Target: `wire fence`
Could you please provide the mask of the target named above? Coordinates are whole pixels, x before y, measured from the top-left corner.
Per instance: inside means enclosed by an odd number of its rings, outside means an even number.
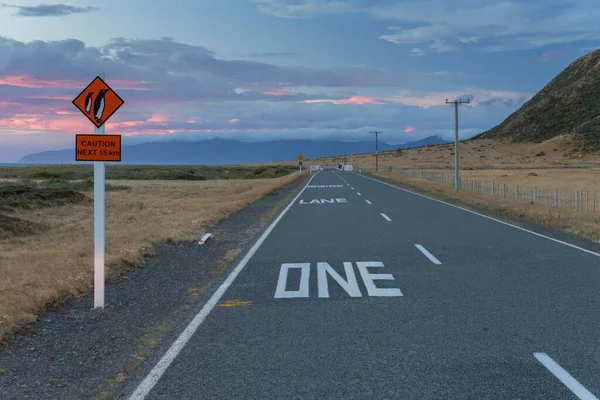
[[[514,185],[478,180],[460,178],[459,186],[460,190],[466,191],[493,198],[520,202],[587,213],[600,213],[600,195],[594,190],[563,190]],[[454,175],[447,173],[392,167],[380,168],[380,171],[387,171],[448,185],[454,188]],[[358,168],[358,173],[373,172],[375,168]]]

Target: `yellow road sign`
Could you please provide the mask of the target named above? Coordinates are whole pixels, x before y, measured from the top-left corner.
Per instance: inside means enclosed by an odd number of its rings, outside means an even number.
[[[304,158],[302,154],[299,154],[298,157],[298,159],[296,160],[300,161],[304,161]]]

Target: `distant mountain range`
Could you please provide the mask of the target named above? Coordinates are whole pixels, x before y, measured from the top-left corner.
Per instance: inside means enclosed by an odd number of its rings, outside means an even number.
[[[341,141],[285,140],[258,142],[246,142],[224,139],[212,139],[201,141],[172,141],[150,142],[134,145],[124,145],[122,149],[122,164],[171,164],[194,165],[219,165],[292,161],[296,159],[298,154],[302,153],[306,159],[374,152],[374,141],[347,142]],[[70,149],[33,153],[22,158],[18,163],[47,164],[56,164],[75,163],[75,149]],[[392,145],[383,142],[379,142],[379,150],[384,151],[448,143],[436,135],[421,140],[398,145]]]

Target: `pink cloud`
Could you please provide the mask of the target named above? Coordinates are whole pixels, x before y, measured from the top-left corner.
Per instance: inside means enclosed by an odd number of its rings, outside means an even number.
[[[7,118],[0,119],[0,128],[4,128],[18,130],[39,130],[62,131],[72,133],[91,132],[93,127],[90,122],[84,119],[54,119],[48,116],[32,114],[15,114],[14,116]]]
[[[30,96],[25,96],[25,98],[30,99],[54,100],[67,101],[71,102],[74,99],[70,96],[65,96],[45,95],[32,95]]]
[[[273,96],[295,96],[296,94],[297,93],[286,91],[281,90],[278,90],[274,91],[264,91],[263,93],[264,95]]]
[[[80,82],[68,80],[41,80],[37,79],[24,75],[15,75],[11,76],[6,76],[0,77],[0,85],[5,85],[18,87],[31,88],[56,88],[54,87],[72,88],[81,87],[82,89],[86,87]]]
[[[552,58],[556,58],[562,54],[563,54],[569,50],[571,49],[568,47],[562,47],[560,48],[554,49],[542,54],[538,59],[538,61],[542,62],[546,62],[550,60]]]
[[[144,126],[146,123],[146,121],[123,121],[121,122],[114,122],[110,123],[109,121],[106,125],[107,125],[107,129],[115,129],[117,130],[127,128],[131,128],[135,127]]]
[[[0,101],[0,112],[5,111],[17,109],[21,109],[23,106],[22,104],[15,102],[4,101]]]
[[[82,90],[91,82],[94,77],[92,75],[89,82],[64,79],[60,80],[42,80],[30,77],[26,75],[13,75],[9,76],[0,76],[0,85],[4,85],[27,88],[35,88],[39,89],[44,88],[77,88]],[[149,83],[144,81],[140,82],[125,80],[115,80],[106,80],[106,83],[112,87],[117,93],[119,89],[126,90],[138,90],[145,91],[153,89],[140,86]],[[37,97],[38,98],[58,98],[56,97]]]
[[[405,126],[404,132],[406,133],[410,133],[415,131],[415,128],[411,126],[407,126],[406,128]]]
[[[369,97],[359,96],[351,96],[350,98],[338,100],[321,99],[311,100],[305,100],[304,103],[317,103],[326,102],[334,104],[352,104],[356,105],[375,104],[382,104],[381,102],[375,99]]]
[[[233,118],[228,121],[233,124],[239,122],[239,119],[235,118]]]
[[[168,121],[168,116],[165,114],[159,113],[158,113],[151,115],[147,120],[147,122],[159,125],[166,125]]]

